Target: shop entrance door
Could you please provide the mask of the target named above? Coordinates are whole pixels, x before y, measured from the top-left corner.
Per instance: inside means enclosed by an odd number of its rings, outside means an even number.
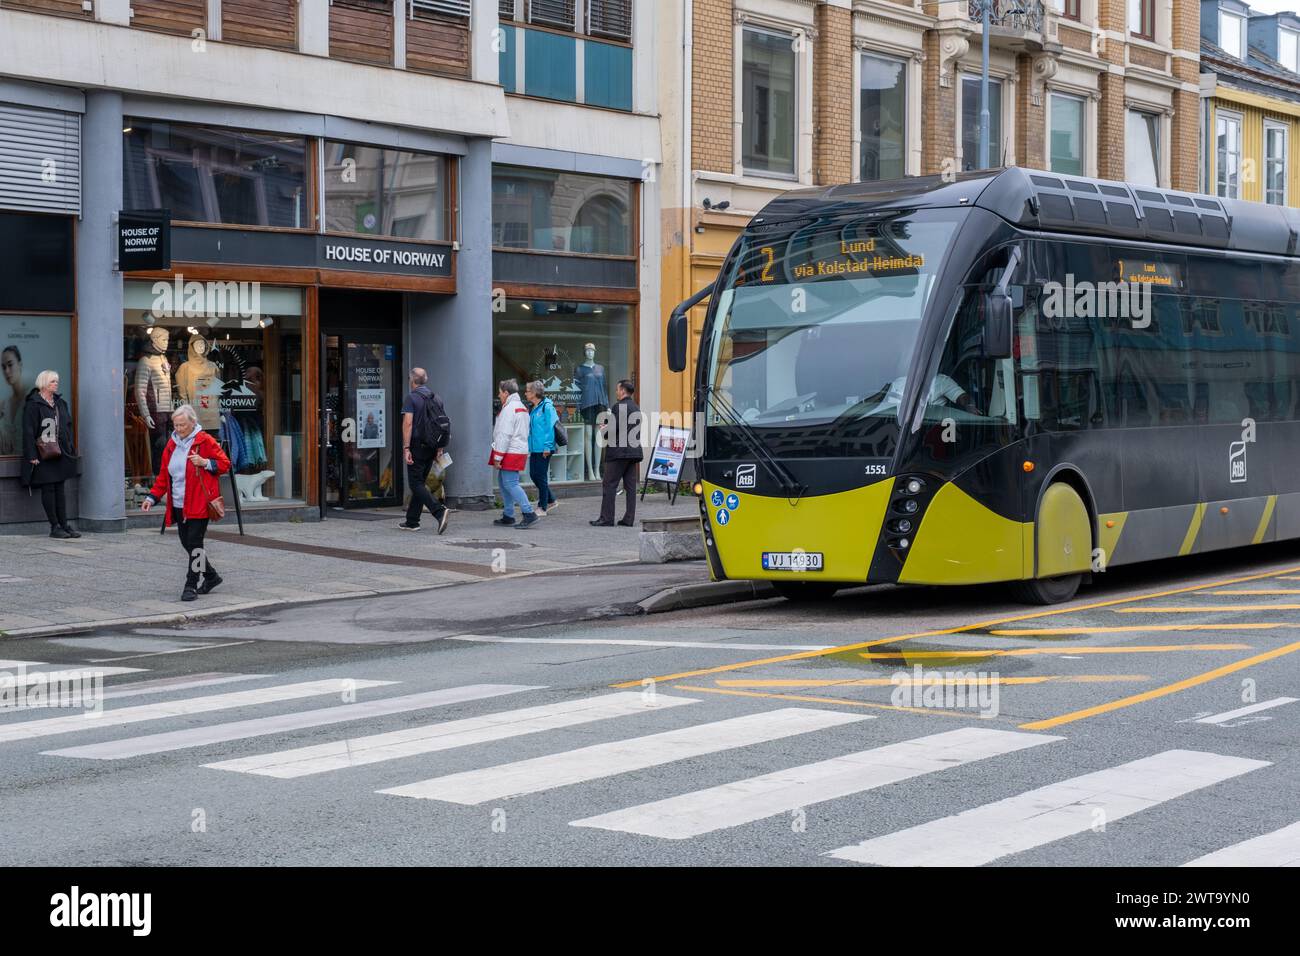
[[[402,501],[404,469],[401,457],[401,425],[400,410],[405,382],[401,378],[400,334],[396,332],[338,332],[322,334],[322,408],[321,441],[322,510],[399,505]]]

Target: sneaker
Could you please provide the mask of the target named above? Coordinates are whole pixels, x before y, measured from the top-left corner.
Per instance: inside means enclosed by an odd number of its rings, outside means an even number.
[[[208,574],[204,576],[204,580],[197,590],[197,594],[202,595],[206,595],[223,583],[223,579],[220,575],[214,574]]]
[[[548,506],[547,509],[548,512],[552,512],[558,509],[559,501],[553,499]]]
[[[67,531],[59,527],[55,527],[51,529],[49,536],[56,539],[68,539],[72,537]]]
[[[540,507],[534,507],[534,514],[539,517],[547,517],[547,510]]]
[[[195,588],[190,587],[186,587],[183,591],[181,598],[181,601],[186,602],[191,602],[197,600],[197,592]]]
[[[422,529],[419,524],[414,525],[408,524],[405,520],[397,526],[399,530],[410,531],[418,531]]]
[[[438,520],[438,534],[442,535],[448,527],[450,514],[450,509],[444,508],[440,518]]]
[[[523,516],[522,522],[518,525],[518,529],[522,530],[530,527],[537,523],[539,519],[536,513],[530,513]]]
[[[75,539],[82,537],[81,533],[77,531],[74,527],[68,524],[61,525],[63,531],[67,533],[67,537]]]
[[[494,525],[503,526],[512,526],[516,523],[514,517],[504,516],[493,521]]]

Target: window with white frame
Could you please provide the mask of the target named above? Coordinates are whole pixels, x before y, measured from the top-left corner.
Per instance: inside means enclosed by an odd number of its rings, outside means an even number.
[[[1265,164],[1264,199],[1267,204],[1287,205],[1288,149],[1288,128],[1285,124],[1266,120],[1264,130],[1265,144]]]
[[[1160,145],[1160,124],[1161,118],[1159,114],[1138,110],[1129,110],[1126,119],[1125,156],[1127,181],[1141,185],[1159,186],[1161,164]]]
[[[1076,175],[1086,175],[1084,145],[1085,115],[1085,102],[1083,98],[1062,93],[1052,93],[1050,100],[1050,129],[1049,134],[1050,168],[1053,172]]]
[[[746,27],[743,32],[742,77],[742,163],[746,172],[791,177],[796,175],[797,133],[797,78],[798,58],[793,35],[765,29]]]
[[[1242,118],[1238,115],[1219,111],[1216,116],[1216,194],[1221,197],[1230,198],[1240,198],[1241,142]]]
[[[1281,28],[1279,32],[1278,48],[1279,52],[1278,59],[1286,68],[1294,72],[1300,72],[1300,34],[1295,31]]]
[[[961,95],[962,170],[973,170],[981,168],[979,151],[981,100],[981,77],[963,74]],[[1002,133],[1002,80],[990,78],[988,86],[989,135],[988,168],[1003,166],[1007,152]]]
[[[864,52],[860,62],[859,114],[861,135],[859,177],[863,182],[901,178],[906,175],[907,127],[907,65],[904,60]]]
[[[1245,30],[1245,18],[1222,10],[1219,13],[1219,45],[1230,55],[1237,58],[1244,58],[1245,50],[1244,34]]]

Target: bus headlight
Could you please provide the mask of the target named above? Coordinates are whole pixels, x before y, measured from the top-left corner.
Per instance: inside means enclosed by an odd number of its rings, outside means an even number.
[[[912,522],[907,519],[900,519],[894,522],[894,530],[904,534],[909,533],[912,529]]]
[[[919,479],[913,478],[906,483],[905,489],[908,494],[914,495],[920,493],[924,486],[923,482]]]
[[[907,549],[910,543],[908,538],[901,538],[897,543],[898,548],[903,549]]]
[[[905,499],[899,503],[899,506],[902,511],[909,514],[914,514],[918,511],[919,505],[915,499]]]

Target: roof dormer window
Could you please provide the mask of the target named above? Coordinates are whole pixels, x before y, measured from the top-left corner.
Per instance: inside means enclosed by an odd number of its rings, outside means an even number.
[[[1294,72],[1300,72],[1300,33],[1289,29],[1279,29],[1278,60],[1288,69]]]
[[[1219,45],[1230,55],[1241,60],[1245,55],[1245,18],[1236,14],[1220,10],[1219,15]]]

